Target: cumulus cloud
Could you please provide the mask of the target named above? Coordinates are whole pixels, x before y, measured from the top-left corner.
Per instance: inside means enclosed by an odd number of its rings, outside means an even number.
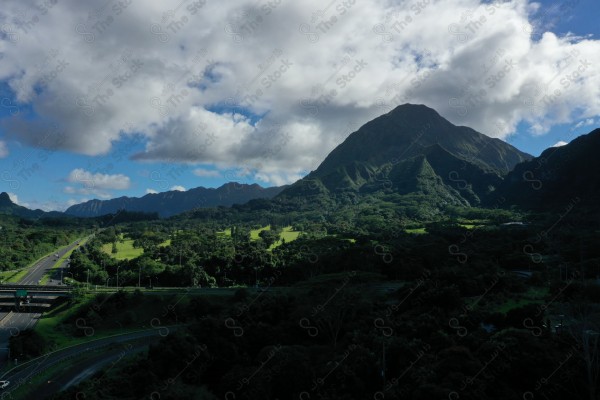
[[[122,174],[112,174],[94,173],[78,168],[71,171],[66,179],[67,182],[76,184],[76,186],[67,186],[63,189],[64,193],[71,194],[75,194],[87,196],[96,196],[106,200],[111,197],[110,190],[123,190],[128,189],[131,185],[130,178]]]
[[[146,189],[145,193],[148,194],[157,194],[158,192],[159,191],[149,188],[147,189]]]
[[[215,178],[220,177],[222,176],[220,172],[215,170],[211,170],[200,168],[198,168],[193,170],[193,174],[200,177],[204,177]]]
[[[186,188],[180,185],[174,185],[176,186],[172,186],[169,190],[174,191],[180,191],[185,192],[186,190]]]
[[[130,178],[122,174],[117,174],[109,175],[111,174],[93,173],[80,168],[71,171],[66,180],[69,182],[82,184],[90,188],[123,190],[129,188],[131,183]]]
[[[146,148],[130,156],[141,162],[175,162],[213,165],[219,169],[245,169],[257,179],[273,184],[288,182],[317,167],[326,154],[362,124],[405,102],[422,103],[434,108],[453,123],[468,125],[492,137],[506,138],[524,121],[535,135],[547,132],[554,125],[600,115],[600,41],[571,35],[560,37],[551,32],[557,18],[568,18],[579,7],[575,1],[557,11],[526,0],[487,2],[476,0],[434,0],[419,2],[377,0],[353,3],[337,0],[321,14],[322,1],[257,3],[253,1],[213,2],[132,2],[96,9],[88,3],[74,0],[58,1],[43,13],[31,0],[4,0],[0,16],[3,32],[0,36],[0,79],[13,90],[16,110],[1,122],[8,139],[26,144],[92,155],[109,153],[113,144],[131,135],[143,135]]]
[[[562,141],[563,140],[559,141],[552,146],[553,147],[561,147],[568,144],[568,142]]]

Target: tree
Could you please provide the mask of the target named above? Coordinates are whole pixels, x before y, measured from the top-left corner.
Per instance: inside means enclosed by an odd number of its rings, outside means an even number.
[[[568,331],[580,350],[579,354],[584,364],[586,376],[589,399],[593,400],[597,399],[598,386],[600,375],[600,307],[582,296],[578,296],[569,303],[568,314],[572,319],[568,326]]]
[[[270,230],[264,230],[259,233],[259,237],[263,240],[264,243],[266,248],[268,248],[272,245],[279,240],[279,234],[274,231]]]

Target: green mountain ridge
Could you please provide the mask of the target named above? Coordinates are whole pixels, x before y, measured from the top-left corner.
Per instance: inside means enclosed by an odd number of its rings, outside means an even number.
[[[0,195],[0,214],[12,215],[28,219],[34,219],[50,217],[57,217],[62,214],[59,212],[46,212],[40,209],[32,210],[20,205],[13,203],[8,193],[2,192]]]
[[[443,118],[434,110],[422,105],[405,104],[388,113],[369,122],[352,134],[329,154],[317,169],[282,192],[277,198],[288,200],[305,197],[317,203],[325,202],[325,198],[344,198],[350,195],[393,191],[399,194],[419,193],[435,197],[437,202],[459,205],[479,205],[491,194],[502,181],[502,177],[520,162],[530,159],[529,155],[500,140],[490,138],[469,128],[455,126]]]
[[[567,145],[547,149],[538,157],[518,165],[506,177],[491,200],[502,198],[509,204],[532,210],[561,210],[573,204],[592,212],[600,211],[600,164],[598,153],[600,149],[600,129],[596,129],[588,134],[580,136]]]

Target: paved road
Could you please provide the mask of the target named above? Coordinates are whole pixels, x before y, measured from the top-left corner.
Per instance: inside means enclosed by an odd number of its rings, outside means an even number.
[[[152,329],[126,334],[113,336],[74,346],[56,351],[34,360],[4,374],[0,379],[10,381],[10,385],[2,393],[1,399],[12,399],[10,393],[16,390],[22,385],[27,385],[38,374],[54,366],[62,361],[75,358],[89,352],[94,352],[112,345],[139,341],[142,340],[144,345],[148,345],[151,341],[159,339],[178,329],[177,325],[172,327],[162,327],[158,329]],[[52,395],[50,388],[45,389],[45,395]],[[53,389],[56,391],[61,390],[64,385]],[[111,352],[107,352],[107,357],[111,356]],[[71,379],[76,378],[76,376],[72,376]],[[93,368],[94,363],[90,364]]]
[[[32,327],[37,321],[41,315],[40,313],[22,312],[12,312],[0,312],[0,368],[3,368],[8,359],[8,345],[10,337],[18,335],[20,332]],[[53,267],[57,260],[54,254],[40,260],[33,265],[28,272],[18,283],[23,284],[39,284],[46,272]],[[61,267],[56,269],[57,273],[54,274],[53,278],[47,282],[47,285],[58,285],[60,282],[60,268],[66,267],[66,260]],[[55,252],[60,257],[72,249],[78,246],[78,240],[70,245]],[[14,355],[10,358],[14,361]]]
[[[139,342],[119,344],[113,347],[96,351],[93,356],[74,363],[68,370],[54,376],[49,380],[39,386],[33,391],[29,393],[29,398],[41,400],[45,399],[58,392],[66,390],[71,387],[76,385],[89,378],[99,371],[104,370],[104,374],[113,368],[118,367],[122,360],[147,350],[150,343],[146,340],[142,343]],[[80,396],[83,400],[85,396]]]

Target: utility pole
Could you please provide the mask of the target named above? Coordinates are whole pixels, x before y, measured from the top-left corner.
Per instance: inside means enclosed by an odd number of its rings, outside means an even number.
[[[121,267],[120,264],[117,268],[117,291],[119,288],[119,268]]]
[[[87,269],[87,288],[89,291],[89,275],[90,271],[91,270]]]
[[[138,288],[140,288],[141,284],[141,265],[139,266],[138,279]]]

